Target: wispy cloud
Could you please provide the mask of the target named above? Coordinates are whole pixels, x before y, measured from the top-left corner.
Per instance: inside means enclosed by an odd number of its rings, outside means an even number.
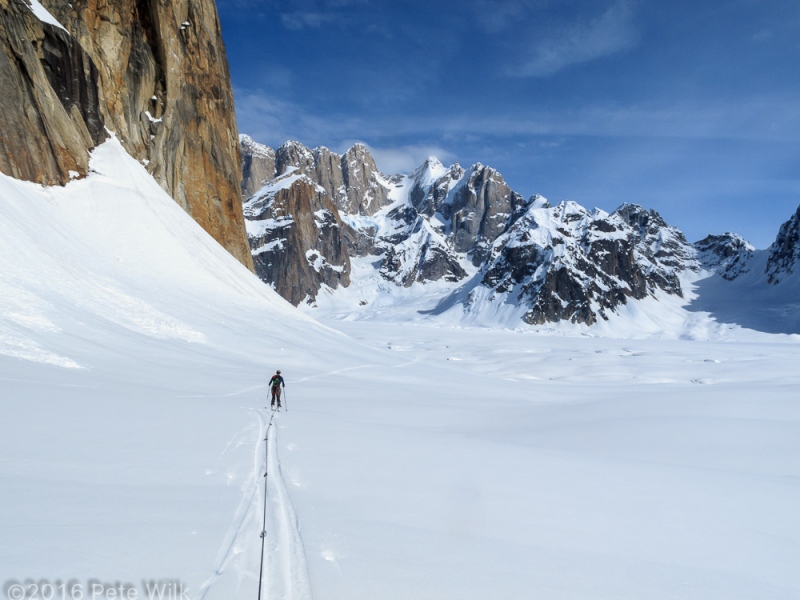
[[[793,97],[767,96],[727,102],[696,102],[689,100],[625,106],[595,104],[568,111],[528,111],[524,114],[483,115],[480,119],[470,115],[386,115],[383,119],[313,112],[307,107],[280,100],[263,91],[235,88],[236,110],[240,131],[251,135],[261,142],[276,146],[291,138],[308,145],[326,145],[340,150],[356,140],[369,140],[378,146],[376,152],[385,158],[386,172],[391,173],[405,170],[392,165],[418,166],[428,155],[437,155],[444,163],[457,157],[442,148],[479,143],[481,139],[493,139],[506,136],[562,137],[577,136],[620,138],[627,137],[648,138],[719,139],[784,142],[794,140],[800,135],[800,108]],[[392,148],[385,140],[425,140],[414,144]]]
[[[510,77],[547,77],[570,66],[591,61],[632,48],[638,42],[638,34],[633,22],[632,10],[626,1],[620,1],[611,6],[601,15],[592,19],[579,21],[536,42],[527,58],[519,64],[505,71]]]
[[[488,33],[495,34],[505,30],[525,16],[532,9],[541,8],[542,0],[472,0],[472,7],[473,18],[477,26]]]
[[[240,132],[246,133],[261,142],[276,148],[288,140],[295,140],[309,146],[324,145],[342,153],[355,143],[363,143],[368,146],[380,170],[386,174],[406,173],[416,168],[431,155],[448,164],[457,160],[454,153],[437,144],[402,144],[390,147],[370,144],[366,139],[380,139],[407,129],[418,129],[408,123],[386,122],[381,124],[369,123],[353,118],[322,117],[310,114],[301,107],[290,103],[278,100],[262,92],[235,88],[237,119]]]
[[[327,24],[334,22],[339,18],[337,14],[328,12],[319,12],[297,11],[299,12],[285,13],[280,16],[283,24],[287,29],[295,31],[307,28],[318,29]]]
[[[369,0],[318,0],[314,1],[304,0],[291,3],[295,9],[281,13],[281,23],[288,29],[294,31],[305,29],[319,29],[327,25],[335,24],[344,25],[348,24],[351,20],[348,14],[352,14],[352,9],[369,4]]]
[[[409,173],[418,167],[429,157],[435,157],[445,164],[450,164],[456,160],[456,156],[445,148],[435,145],[407,145],[389,148],[382,148],[366,144],[375,160],[377,165],[381,172],[391,175],[399,173]],[[350,147],[356,140],[347,140],[341,145],[340,151]]]

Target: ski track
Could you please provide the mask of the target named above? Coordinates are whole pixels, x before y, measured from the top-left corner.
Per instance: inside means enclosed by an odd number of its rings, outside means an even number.
[[[199,600],[203,600],[213,585],[223,573],[235,555],[234,550],[242,534],[249,535],[253,529],[249,524],[249,520],[254,518],[258,521],[259,510],[262,506],[260,499],[261,480],[263,476],[265,464],[261,450],[266,431],[267,425],[259,411],[255,411],[259,421],[259,429],[254,449],[253,468],[249,477],[250,484],[246,487],[234,517],[233,524],[226,535],[215,562],[213,575],[200,586],[201,592]],[[225,454],[230,446],[230,442],[220,457]],[[252,574],[252,578],[257,578],[257,574]]]
[[[316,375],[309,376],[301,379],[294,380],[294,383],[300,383],[305,382],[322,377],[326,377],[337,374],[349,371],[367,368],[378,367],[382,365],[366,364],[362,365],[340,369]]]
[[[295,510],[283,478],[278,448],[278,435],[279,427],[275,426],[268,440],[269,448],[269,478],[274,484],[276,498],[275,509],[272,514],[273,526],[269,533],[274,532],[272,539],[275,557],[271,555],[268,564],[267,575],[271,598],[280,598],[284,600],[314,600],[304,545]],[[280,423],[280,416],[275,422]]]
[[[328,376],[350,371],[368,368],[381,367],[381,365],[373,364],[365,364],[331,371],[294,380],[293,383],[301,383],[322,377],[328,377]],[[417,363],[421,359],[417,358],[412,360],[394,365],[390,368],[399,368],[411,365]]]
[[[225,394],[209,395],[180,395],[175,397],[180,398],[227,398],[232,397],[246,393],[260,388],[264,388],[268,387],[268,384],[259,384],[253,386]]]

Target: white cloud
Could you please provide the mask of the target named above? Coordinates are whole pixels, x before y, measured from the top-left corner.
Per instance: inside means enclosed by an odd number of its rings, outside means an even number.
[[[317,143],[325,145],[333,144],[340,140],[370,133],[368,126],[361,118],[336,115],[320,116],[310,113],[304,107],[281,100],[261,91],[234,87],[234,92],[238,127],[241,133],[246,133],[262,143],[277,146],[288,140],[296,140],[308,145]]]
[[[285,13],[280,16],[283,24],[287,29],[295,31],[307,28],[319,29],[324,25],[333,22],[338,19],[334,13],[312,12],[294,12],[292,13]]]
[[[473,0],[472,5],[473,18],[477,26],[488,33],[495,34],[503,31],[523,18],[530,10],[540,8],[543,3],[539,0]]]
[[[448,165],[455,161],[455,154],[439,146],[431,145],[407,145],[389,148],[382,148],[365,144],[374,158],[379,169],[383,174],[392,175],[400,173],[407,174],[421,165],[427,158],[432,156],[437,158],[443,163]],[[359,140],[348,140],[342,144],[339,150],[344,151]]]
[[[621,1],[613,5],[597,18],[578,22],[543,39],[538,40],[532,49],[529,57],[520,64],[507,70],[508,75],[516,77],[546,77],[572,65],[588,62],[632,48],[638,42],[638,35],[633,23],[631,10],[626,1]]]
[[[238,126],[240,133],[246,133],[258,141],[276,148],[288,140],[296,140],[308,146],[325,145],[341,153],[357,142],[367,145],[381,171],[389,175],[410,172],[421,164],[430,156],[435,156],[445,164],[455,161],[455,154],[440,146],[427,144],[407,145],[392,147],[377,147],[364,142],[364,137],[380,137],[407,130],[420,133],[431,127],[432,123],[420,128],[418,123],[368,123],[356,118],[338,118],[334,115],[323,117],[310,114],[301,107],[284,101],[278,100],[263,92],[234,88]]]

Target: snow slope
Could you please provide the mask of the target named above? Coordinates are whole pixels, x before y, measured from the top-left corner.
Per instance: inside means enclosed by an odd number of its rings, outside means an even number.
[[[68,580],[130,583],[145,598],[141,580],[174,578],[186,584],[189,598],[255,598],[258,581],[266,428],[271,415],[263,409],[267,376],[280,367],[287,381],[289,411],[276,414],[269,438],[265,598],[366,599],[693,598],[702,599],[797,598],[800,594],[800,520],[800,406],[797,402],[799,338],[732,330],[709,341],[678,339],[618,339],[571,334],[436,327],[395,319],[395,307],[386,306],[384,321],[328,320],[347,336],[300,315],[214,243],[112,139],[94,153],[91,176],[61,188],[43,188],[0,176],[0,487],[0,580]]]
[[[755,250],[751,259],[745,263],[746,271],[739,274],[731,282],[719,274],[697,282],[697,298],[687,307],[691,311],[709,313],[720,322],[736,323],[744,327],[770,333],[783,333],[800,334],[800,271],[785,274],[779,283],[770,283],[768,279],[767,264],[770,250]]]

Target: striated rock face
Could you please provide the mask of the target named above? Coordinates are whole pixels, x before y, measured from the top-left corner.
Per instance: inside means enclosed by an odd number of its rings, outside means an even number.
[[[367,148],[357,144],[341,156],[324,147],[319,147],[312,150],[297,142],[288,141],[275,151],[245,136],[241,136],[244,182],[242,187],[248,224],[248,235],[256,271],[261,279],[273,285],[286,299],[295,304],[305,301],[312,302],[323,284],[333,288],[349,285],[350,256],[362,256],[375,252],[375,228],[353,229],[340,216],[373,214],[389,201],[389,182],[379,172]],[[292,219],[281,221],[281,226],[266,231],[262,225],[270,219],[275,211]],[[308,210],[325,211],[312,220],[304,213]]]
[[[342,233],[344,226],[335,207],[324,190],[298,169],[291,166],[286,172],[265,186],[244,204],[244,213],[247,219],[247,229],[257,274],[266,282],[272,284],[281,295],[295,305],[304,302],[312,303],[323,284],[332,288],[349,285],[350,261],[345,247]]]
[[[344,181],[344,175],[342,169],[342,157],[332,152],[328,148],[320,147],[313,150],[314,164],[314,169],[312,179],[325,189],[328,196],[339,209],[343,209],[348,204],[348,191]]]
[[[14,177],[47,185],[64,184],[72,177],[84,176],[88,170],[89,150],[105,139],[104,125],[99,103],[98,73],[92,60],[77,41],[61,27],[40,21],[23,0],[0,0],[0,141],[0,170]]]
[[[495,169],[478,164],[473,167],[469,176],[442,205],[440,210],[445,218],[451,220],[454,247],[457,252],[466,252],[471,253],[473,264],[478,265],[484,260],[491,244],[519,215],[519,211],[525,204],[524,198],[509,188],[499,173]],[[444,179],[449,182],[453,175],[447,174]]]
[[[242,151],[242,170],[243,176],[241,186],[243,198],[249,198],[275,177],[275,164],[276,160],[275,153],[272,148],[259,144],[247,135],[240,135],[240,144]]]
[[[778,284],[787,276],[793,273],[795,269],[800,268],[800,206],[792,217],[781,226],[775,241],[770,248],[766,269],[769,283]]]
[[[60,26],[39,22],[24,0],[0,0],[1,32],[0,70],[5,84],[0,92],[4,154],[0,167],[5,173],[46,184],[65,183],[74,170],[78,176],[86,174],[89,151],[105,138],[103,126],[116,133],[130,154],[141,161],[170,195],[240,261],[252,268],[241,209],[241,162],[229,74],[214,0],[153,0],[149,2],[126,0],[110,3],[97,0],[41,0]]]
[[[355,143],[342,157],[341,162],[343,180],[346,193],[346,200],[338,207],[348,214],[373,215],[388,203],[388,187],[386,179],[379,172],[373,158],[364,145]]]

